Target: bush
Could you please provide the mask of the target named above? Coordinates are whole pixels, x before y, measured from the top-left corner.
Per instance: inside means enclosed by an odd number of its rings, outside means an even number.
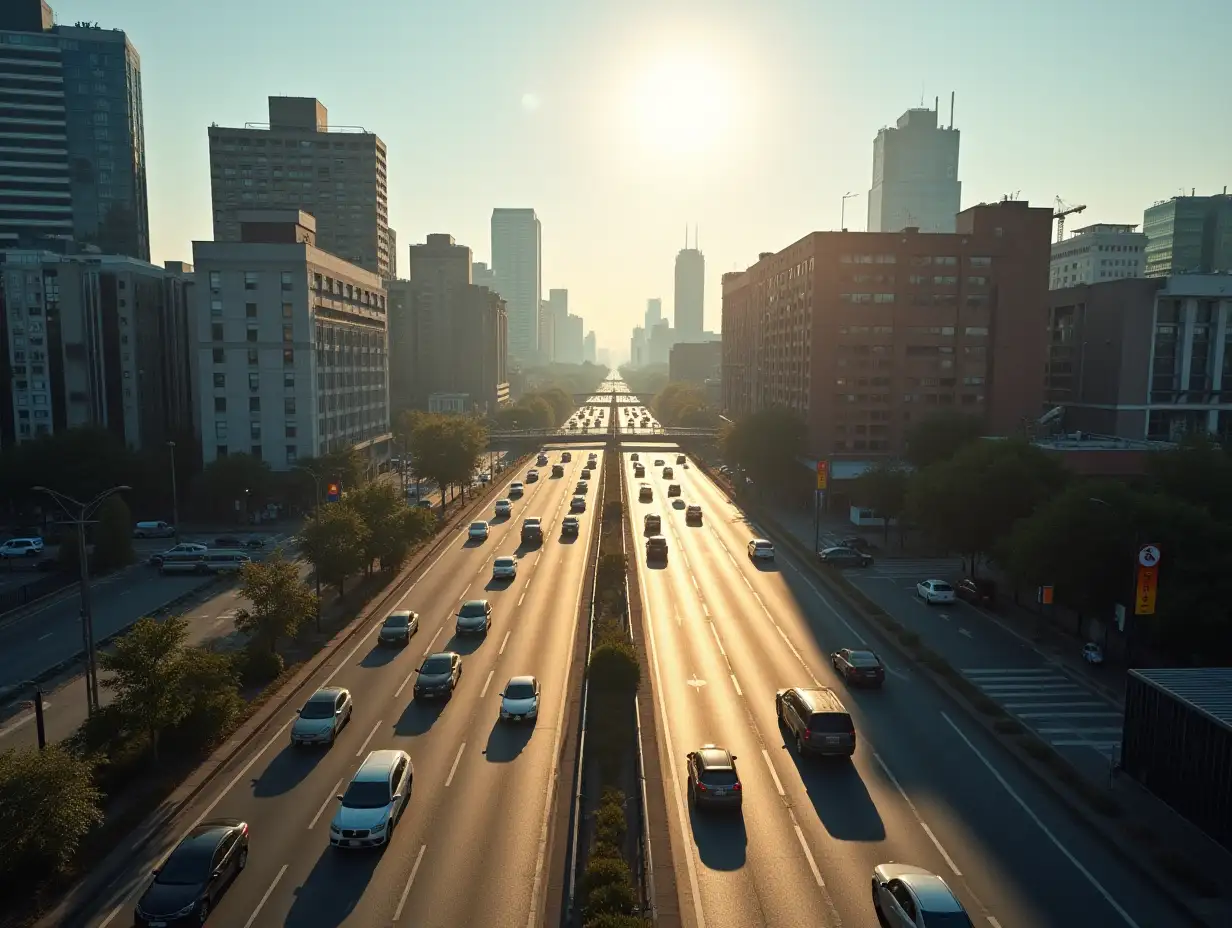
[[[0,882],[12,886],[23,877],[39,875],[47,870],[62,870],[70,864],[81,841],[102,821],[101,796],[94,782],[91,764],[52,743],[44,750],[11,750],[0,753],[0,832],[5,838],[0,844]]]
[[[603,914],[632,915],[637,911],[638,901],[631,880],[619,881],[597,887],[586,896],[583,908],[584,918],[588,919]]]
[[[587,919],[583,924],[583,928],[650,928],[651,924],[650,920],[638,916],[607,913],[606,912]]]
[[[186,717],[166,734],[166,738],[174,748],[198,754],[215,746],[232,731],[243,712],[245,703],[238,691],[239,676],[235,660],[231,655],[200,649],[189,649],[189,659],[184,684],[188,691],[190,706]]]
[[[597,836],[596,841],[589,854],[589,860],[609,859],[624,860],[624,855],[622,849],[616,844]]]
[[[640,669],[634,647],[626,638],[610,635],[597,642],[591,655],[589,667],[590,682],[593,689],[606,694],[633,696],[636,692],[640,679]]]
[[[617,790],[605,791],[604,798],[594,817],[596,840],[609,842],[619,847],[623,844],[627,831],[627,819],[623,804],[623,795]]]
[[[256,686],[263,686],[281,674],[284,668],[284,661],[281,655],[260,647],[250,647],[245,650],[241,663],[241,682],[245,687]]]

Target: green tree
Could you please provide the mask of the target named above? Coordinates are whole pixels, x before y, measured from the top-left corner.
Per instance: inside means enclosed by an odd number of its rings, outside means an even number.
[[[188,711],[173,731],[176,744],[197,751],[213,748],[223,738],[231,732],[241,716],[246,704],[239,692],[239,680],[233,655],[198,647],[185,648],[182,659],[184,663],[183,687],[189,707]],[[170,732],[163,740],[172,737]]]
[[[234,621],[238,631],[249,636],[254,646],[274,653],[280,639],[294,636],[304,621],[315,613],[318,606],[317,597],[300,579],[297,566],[284,558],[280,551],[261,562],[253,561],[244,565],[241,571],[240,595],[251,603],[251,607],[237,610]]]
[[[854,480],[851,494],[854,502],[873,509],[877,516],[883,519],[883,538],[888,545],[890,521],[898,520],[900,545],[903,537],[902,519],[905,509],[910,473],[902,463],[894,460],[880,460]]]
[[[984,427],[981,418],[955,410],[950,409],[939,411],[915,423],[905,433],[905,460],[918,470],[952,458],[959,450],[984,434]]]
[[[416,430],[411,437],[411,449],[417,473],[436,481],[442,489],[442,505],[445,501],[444,489],[451,484],[469,485],[480,457],[487,445],[487,430],[479,420],[471,417],[451,415],[430,415],[421,419]]]
[[[184,682],[187,666],[183,658],[187,636],[187,621],[179,617],[170,617],[161,622],[148,618],[139,619],[124,636],[119,639],[111,652],[100,652],[99,667],[113,676],[103,678],[102,685],[116,693],[115,702],[129,727],[146,735],[155,761],[159,759],[159,740],[164,731],[182,720],[192,708]]]
[[[804,452],[807,436],[807,427],[803,419],[793,411],[781,406],[772,406],[742,418],[722,435],[722,448],[725,459],[748,472],[756,484],[771,486],[778,482],[788,480],[800,470],[797,460]]]
[[[133,524],[130,511],[124,500],[115,494],[105,500],[98,509],[94,529],[94,544],[92,554],[92,567],[101,571],[127,566],[136,560],[132,540]]]
[[[373,483],[347,499],[360,514],[369,532],[366,551],[369,561],[379,561],[383,570],[397,569],[404,563],[412,548],[421,541],[431,536],[436,524],[435,516],[424,510],[408,506],[396,488],[386,483]]]
[[[207,465],[197,478],[191,498],[192,509],[207,519],[238,521],[265,504],[275,483],[268,463],[247,454],[235,453],[219,458]]]
[[[67,751],[58,745],[50,744],[45,750],[11,749],[0,754],[0,879],[8,882],[26,875],[35,876],[45,868],[64,870],[71,864],[83,839],[102,822],[101,794],[94,784],[92,763]]]
[[[114,433],[99,427],[80,427],[68,429],[20,443],[0,454],[0,500],[22,507],[34,502],[58,515],[59,511],[47,498],[32,491],[33,486],[45,486],[85,502],[104,490],[117,485],[130,485],[137,469],[135,456]]]
[[[1149,455],[1148,474],[1159,491],[1207,509],[1219,521],[1232,524],[1232,455],[1209,436],[1197,432],[1185,436],[1176,449]]]
[[[363,569],[367,555],[368,529],[361,515],[346,500],[323,505],[315,516],[306,521],[300,535],[300,548],[305,557],[313,566],[322,582],[336,586],[341,595],[347,578]]]
[[[636,368],[625,366],[619,367],[619,372],[632,393],[637,394],[643,403],[652,402],[652,398],[665,388],[668,382],[668,369],[666,364],[648,365]]]
[[[707,402],[704,389],[696,384],[678,381],[668,383],[652,402],[652,407],[658,420],[663,424],[670,427],[685,427],[708,428],[716,427],[719,421],[717,412]]]

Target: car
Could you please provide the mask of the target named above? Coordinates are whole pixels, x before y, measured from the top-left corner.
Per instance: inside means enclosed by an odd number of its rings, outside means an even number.
[[[1096,643],[1092,642],[1088,642],[1083,645],[1082,654],[1084,661],[1091,665],[1098,666],[1104,664],[1104,655],[1101,647]]]
[[[142,521],[136,523],[133,532],[133,538],[139,538],[173,537],[176,532],[175,527],[164,521]]]
[[[527,517],[523,522],[521,529],[521,542],[524,544],[540,544],[543,540],[542,523],[540,517]]]
[[[646,483],[639,484],[639,502],[653,502],[653,489],[650,484]]]
[[[955,593],[957,597],[975,605],[990,608],[994,605],[996,597],[996,584],[991,580],[972,578],[964,578],[955,585]]]
[[[584,480],[579,480],[575,487],[575,493],[582,494],[586,494],[589,489],[589,482]]]
[[[346,688],[327,686],[318,689],[299,710],[291,727],[290,740],[292,747],[313,744],[323,744],[332,745],[340,732],[351,719],[353,704],[351,693]]]
[[[668,486],[667,495],[670,497],[679,497],[681,494],[681,488],[679,484],[673,483]]]
[[[831,660],[835,671],[840,674],[848,685],[868,685],[880,687],[885,683],[885,668],[880,658],[875,652],[865,649],[854,649],[844,648],[831,654]]]
[[[517,559],[512,556],[499,556],[493,562],[492,575],[492,579],[496,580],[505,579],[515,579],[517,571]]]
[[[519,497],[523,495],[524,491],[524,486],[522,482],[515,481],[510,484],[510,497]]]
[[[551,476],[554,478],[562,478],[564,475],[564,467],[560,464],[553,464],[551,470]]]
[[[970,928],[972,921],[951,889],[941,877],[922,868],[907,864],[887,863],[875,867],[872,878],[872,902],[878,922],[888,928],[916,928],[934,926],[949,928]]]
[[[632,462],[639,462],[639,455],[637,452],[633,452],[630,457]]]
[[[245,868],[249,853],[249,827],[244,821],[236,819],[213,819],[196,824],[153,872],[153,879],[136,904],[133,923],[140,928],[156,928],[160,926],[205,924],[214,905],[229,885]]]
[[[566,451],[561,453],[561,457],[560,459],[562,463],[568,463],[572,461],[571,452]]]
[[[664,459],[660,458],[655,459],[653,463],[655,467],[661,467],[665,465]]]
[[[449,651],[443,651],[427,655],[416,672],[416,679],[413,690],[414,699],[422,699],[449,698],[459,682],[462,671],[462,659],[460,653]]]
[[[713,744],[704,744],[696,751],[686,754],[686,763],[688,782],[688,797],[690,805],[695,808],[706,806],[733,808],[737,810],[742,809],[742,786],[735,764],[737,758],[726,749]]]
[[[500,499],[495,502],[494,515],[497,517],[509,517],[512,512],[512,504],[510,499]]]
[[[576,495],[571,498],[570,511],[572,513],[580,513],[586,511],[586,497],[582,495]]]
[[[214,539],[214,543],[215,547],[226,548],[246,548],[253,549],[265,547],[265,539],[259,536],[252,535],[244,537],[232,535],[223,535]]]
[[[490,602],[486,600],[468,600],[461,604],[455,620],[455,631],[457,635],[472,634],[486,634],[492,624],[492,608]]]
[[[686,524],[695,524],[700,525],[703,521],[703,514],[701,505],[692,504],[686,507]]]
[[[184,542],[176,545],[166,551],[153,554],[148,559],[149,564],[158,567],[162,565],[166,558],[184,555],[202,556],[208,552],[209,548],[204,544]]]
[[[597,452],[590,452],[588,455],[588,462],[597,462]]]
[[[471,523],[468,529],[468,538],[471,540],[486,540],[489,536],[489,524],[485,521],[479,520]]]
[[[378,641],[382,644],[396,644],[404,646],[409,643],[411,637],[419,630],[419,615],[411,610],[397,610],[390,613],[384,621],[378,635]]]
[[[672,467],[668,466],[662,469],[661,475],[663,479],[669,480],[674,479],[674,471]]]
[[[641,478],[645,477],[645,467],[641,464],[637,464],[634,468],[634,474],[635,478]]]
[[[656,534],[649,537],[646,541],[647,562],[661,560],[666,561],[668,556],[668,545],[666,537],[660,534]]]
[[[537,458],[537,465],[542,467],[543,466],[547,466],[549,462],[547,455],[543,453],[540,453]]]
[[[387,846],[409,800],[413,785],[413,766],[409,754],[400,750],[377,750],[369,753],[352,779],[345,793],[338,796],[339,805],[330,824],[329,834],[331,846],[353,848]]]
[[[775,549],[773,543],[765,539],[753,539],[748,542],[747,551],[749,558],[756,560],[775,560]]]
[[[656,513],[649,513],[644,518],[644,531],[648,534],[659,534],[661,531],[661,516]]]
[[[588,481],[590,477],[590,473],[589,469],[584,468],[580,475],[580,481]]]
[[[44,547],[43,539],[39,537],[22,537],[8,539],[0,545],[0,558],[8,559],[28,557],[36,557],[42,554]]]
[[[580,531],[580,521],[576,516],[570,515],[563,518],[561,526],[561,535],[569,537],[575,537],[579,535]]]
[[[681,465],[683,465],[687,463],[686,455],[682,454],[677,455],[675,463]]]
[[[818,555],[820,562],[829,566],[842,567],[859,567],[863,568],[871,566],[874,560],[872,556],[848,547],[836,546],[824,548]]]
[[[796,687],[777,691],[775,698],[775,710],[779,723],[787,732],[799,755],[812,754],[831,756],[853,756],[856,746],[856,735],[852,718],[834,692],[827,687]]]
[[[541,690],[539,682],[534,676],[523,675],[511,677],[502,691],[499,718],[503,722],[517,723],[526,721],[535,722],[539,711]]]
[[[527,471],[524,482],[529,483],[537,482],[539,478],[538,470],[531,469]]]
[[[939,580],[931,579],[918,582],[916,586],[916,594],[928,605],[951,603],[955,602],[955,594],[954,589],[949,583]]]
[[[433,504],[430,500],[426,499],[421,499],[416,502],[416,508],[421,509],[431,510],[433,508]]]

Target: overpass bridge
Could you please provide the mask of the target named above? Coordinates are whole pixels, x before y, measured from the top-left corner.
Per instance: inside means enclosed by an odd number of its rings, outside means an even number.
[[[688,439],[715,439],[720,430],[709,428],[662,427],[651,431],[613,431],[609,429],[584,431],[573,429],[543,429],[490,431],[489,444],[524,441],[558,444],[590,444],[614,440],[642,444],[669,444]]]

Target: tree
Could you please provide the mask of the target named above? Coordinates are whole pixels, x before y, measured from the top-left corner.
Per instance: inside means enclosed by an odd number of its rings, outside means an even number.
[[[665,388],[668,382],[668,369],[666,364],[657,364],[639,367],[623,366],[619,368],[620,374],[628,386],[629,390],[640,397],[643,402],[647,402]]]
[[[336,586],[341,594],[347,577],[363,569],[367,554],[368,530],[360,514],[346,501],[324,504],[315,516],[306,521],[300,535],[300,548],[307,560],[313,564],[319,578],[324,582]]]
[[[234,619],[237,630],[250,636],[255,647],[276,653],[278,641],[282,638],[294,636],[304,621],[316,612],[318,605],[316,596],[300,579],[297,566],[277,552],[262,562],[252,561],[242,567],[240,595],[250,601],[252,607],[238,609]]]
[[[901,518],[905,510],[907,491],[910,474],[900,461],[880,460],[854,480],[851,497],[857,504],[871,508],[883,521],[884,539],[888,545],[890,522],[897,520],[899,524],[899,536],[901,545],[903,535]]]
[[[1205,508],[1220,522],[1232,523],[1232,455],[1207,435],[1194,433],[1185,436],[1176,449],[1149,456],[1148,471],[1156,490]]]
[[[239,692],[239,682],[235,662],[232,655],[197,647],[185,648],[182,659],[184,663],[183,689],[190,709],[174,730],[175,743],[198,751],[211,748],[233,729],[246,704]],[[165,739],[172,737],[170,731]]]
[[[0,454],[0,500],[21,507],[37,500],[39,506],[46,509],[49,501],[33,492],[33,486],[46,486],[85,502],[111,486],[130,484],[136,470],[136,458],[119,437],[105,429],[91,426],[68,429],[20,443]],[[59,513],[52,503],[52,512]]]
[[[148,618],[139,619],[124,637],[119,638],[112,652],[100,652],[99,663],[103,670],[114,675],[102,680],[102,685],[116,693],[115,703],[132,728],[146,734],[155,762],[159,756],[159,739],[163,732],[183,719],[191,708],[184,682],[187,667],[182,659],[187,635],[187,622],[181,617],[171,617],[161,622]]]
[[[429,415],[420,420],[411,437],[411,451],[415,461],[416,472],[436,481],[442,489],[442,506],[445,502],[444,489],[451,484],[460,484],[464,487],[469,484],[479,459],[487,444],[487,430],[479,420],[469,417],[453,415]]]
[[[726,459],[749,473],[756,483],[772,485],[776,482],[788,479],[800,469],[796,460],[803,454],[807,436],[807,427],[803,419],[793,411],[781,406],[772,406],[741,418],[722,435],[723,454]]]
[[[425,510],[409,507],[394,486],[382,483],[373,483],[348,497],[348,502],[356,508],[370,533],[365,552],[369,562],[379,560],[382,568],[387,570],[401,567],[413,546],[431,535],[435,527],[435,518]]]
[[[667,426],[706,428],[716,427],[718,423],[718,414],[707,402],[704,389],[696,384],[680,381],[668,383],[652,402],[652,407],[658,420]]]
[[[905,437],[905,460],[917,469],[922,469],[936,463],[950,459],[962,448],[984,434],[983,421],[978,417],[950,409],[939,411],[913,424],[907,431]]]
[[[192,498],[193,508],[204,517],[219,520],[237,520],[265,504],[274,481],[268,463],[248,454],[236,453],[219,458],[207,465],[197,479]]]
[[[123,567],[133,563],[135,556],[132,540],[133,524],[130,511],[124,500],[117,495],[112,495],[101,504],[96,514],[97,522],[94,528],[94,545],[92,555],[93,567],[100,571]]]
[[[92,829],[102,823],[101,794],[94,784],[92,763],[55,744],[50,744],[43,750],[13,749],[0,753],[0,880],[7,883],[24,875],[35,875],[45,866],[63,870],[70,865],[82,841]]]

